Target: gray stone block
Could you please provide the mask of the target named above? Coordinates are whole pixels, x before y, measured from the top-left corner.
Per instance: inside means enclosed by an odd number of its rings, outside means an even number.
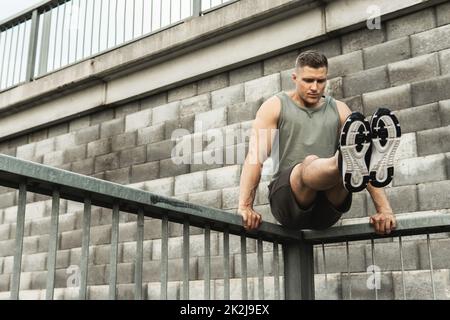
[[[82,160],[86,158],[86,152],[87,148],[86,145],[80,145],[80,146],[64,150],[63,157],[63,159],[64,163],[68,163]]]
[[[222,208],[225,209],[234,209],[238,208],[240,188],[238,187],[232,187],[230,188],[224,188],[222,191]]]
[[[147,296],[148,300],[160,300],[161,298],[161,284],[162,283],[158,282],[147,283]],[[168,284],[167,295],[167,299],[170,300],[179,300],[180,298],[180,283],[178,282],[169,282]],[[148,269],[149,271],[153,272],[155,271],[151,271],[151,266],[149,266]],[[160,281],[157,279],[155,279],[155,281]]]
[[[211,105],[213,109],[224,107],[244,102],[245,101],[244,88],[244,84],[239,84],[232,86],[211,92]]]
[[[77,131],[83,128],[89,127],[90,125],[90,115],[85,115],[87,116],[78,117],[74,119],[69,122],[69,132],[72,132]]]
[[[39,157],[44,155],[55,150],[55,138],[52,138],[48,139],[42,140],[36,143],[36,146],[34,155],[35,157]]]
[[[145,190],[152,193],[158,194],[164,196],[173,196],[174,194],[174,177],[170,177],[168,178],[164,178],[156,180],[149,181],[145,183]]]
[[[112,108],[106,108],[108,109],[104,109],[93,114],[91,114],[90,120],[91,126],[98,124],[100,124],[110,120],[114,119],[114,109]]]
[[[165,159],[170,159],[172,154],[172,151],[175,146],[175,141],[169,140],[165,140],[163,141],[154,143],[147,146],[147,161],[151,162],[160,160]]]
[[[409,186],[386,188],[384,189],[388,200],[395,214],[411,212],[416,212],[419,208],[417,186],[415,185],[409,185]],[[368,212],[370,216],[376,213],[376,211],[373,202],[370,196],[368,194],[367,198],[368,208]]]
[[[222,206],[222,199],[221,190],[213,190],[211,191],[202,192],[196,193],[190,193],[189,195],[188,202],[208,207],[220,209]]]
[[[9,207],[14,206],[16,197],[15,196],[16,193],[14,192],[7,192],[9,193],[0,194],[0,208],[5,208]]]
[[[30,255],[26,255],[22,257],[22,264],[21,268],[22,272],[42,271],[46,270],[47,264],[47,253],[38,253]]]
[[[198,81],[198,90],[197,94],[201,94],[209,92],[227,87],[229,84],[229,77],[228,73],[223,73]]]
[[[198,84],[196,83],[192,83],[190,84],[184,85],[184,86],[169,90],[167,94],[168,98],[167,100],[169,103],[175,101],[181,100],[183,99],[192,97],[198,94]]]
[[[450,98],[450,92],[448,89],[450,86],[450,75],[446,75],[448,76],[443,76],[418,82],[412,84],[412,93],[414,105],[416,106],[448,99]]]
[[[9,239],[10,231],[10,224],[3,224],[5,225],[0,225],[0,241],[7,240]],[[1,267],[0,268],[0,275],[1,273]],[[1,265],[1,261],[0,264]]]
[[[450,125],[450,100],[445,100],[447,101],[440,101],[439,103],[439,107],[440,113],[441,123],[443,126]]]
[[[2,292],[9,291],[9,287],[11,275],[7,274],[0,274],[0,292]],[[8,296],[9,298],[9,293]]]
[[[194,132],[194,127],[195,115],[193,114],[191,115],[185,116],[175,120],[168,120],[165,124],[165,129],[164,138],[166,139],[170,139],[185,135],[190,134]]]
[[[93,263],[96,265],[102,265],[109,264],[110,262],[111,245],[106,244],[108,245],[102,245],[94,246],[92,247],[93,255]],[[118,254],[117,252],[118,261],[122,261],[123,259],[123,244],[119,242],[118,247]],[[120,233],[119,231],[119,235],[120,237]]]
[[[328,77],[331,79],[337,77],[352,74],[363,70],[363,55],[361,50],[337,56],[329,59]]]
[[[136,258],[137,253],[136,252],[136,242],[126,242],[128,243],[123,243],[123,257],[121,261],[122,262],[134,262]],[[152,240],[147,240],[143,242],[143,261],[149,261],[151,260],[152,252]]]
[[[71,171],[84,175],[90,175],[94,173],[94,159],[92,158],[88,158],[88,159],[77,161],[72,163],[71,167]]]
[[[296,72],[295,71],[295,69],[290,69],[281,72],[281,90],[284,91],[290,91],[295,90],[295,84],[292,79],[292,73]]]
[[[249,145],[248,143],[238,143],[240,144],[227,146],[224,150],[225,154],[224,155],[224,163],[227,165],[244,164],[245,160],[246,157],[248,153]]]
[[[80,266],[81,260],[81,247],[77,247],[79,248],[74,248],[70,249],[70,265],[79,266]],[[98,246],[90,246],[89,249],[88,260],[90,265],[94,264],[95,251],[94,248],[100,247]],[[109,244],[109,252],[111,247]],[[105,246],[100,246],[103,247],[107,247]]]
[[[261,99],[266,99],[277,93],[281,91],[281,78],[279,73],[267,76],[254,80],[249,81],[245,83],[245,102],[257,101]]]
[[[446,3],[439,5],[436,7],[437,19],[437,26],[442,26],[450,23],[450,3]]]
[[[320,52],[325,55],[328,59],[342,54],[341,45],[341,39],[340,37],[336,37],[331,39],[326,39],[325,41],[305,47],[300,50],[302,52],[309,50],[314,50]]]
[[[432,7],[405,16],[394,19],[386,22],[387,34],[388,40],[396,39],[402,37],[411,35],[427,30],[431,29],[436,27],[436,24],[433,9]]]
[[[435,54],[425,55],[398,62],[392,63],[388,65],[389,74],[389,78],[392,86],[396,86],[412,82],[419,81],[436,77],[440,75],[439,61],[438,54],[434,53]]]
[[[263,182],[260,182],[256,191],[256,195],[255,200],[257,201],[253,202],[258,205],[266,205],[269,203],[268,198],[268,186],[270,182],[266,181],[261,181]]]
[[[182,100],[181,102],[179,114],[180,117],[184,117],[189,115],[196,114],[203,112],[205,112],[211,109],[211,96],[209,93],[205,94]]]
[[[402,134],[399,147],[398,148],[395,157],[396,160],[398,160],[417,157],[418,154],[417,149],[416,133],[414,132],[410,133]]]
[[[263,61],[263,72],[264,76],[272,74],[295,67],[296,60],[299,54],[298,50],[294,50],[271,58],[269,58]]]
[[[35,142],[39,142],[47,139],[48,135],[47,129],[43,129],[30,133],[29,135],[28,142],[30,143]]]
[[[370,279],[379,279],[379,283],[380,287],[377,291],[379,301],[380,300],[393,300],[393,287],[392,272],[386,272],[378,273],[378,276],[376,276],[371,272],[362,273],[350,274],[350,279],[346,273],[341,275],[342,289],[342,296],[344,300],[350,299],[350,291],[351,293],[351,300],[376,300],[375,292],[375,288],[369,288],[368,284],[374,285],[373,280]]]
[[[206,190],[206,172],[197,172],[178,176],[175,177],[174,195],[179,195],[189,193],[196,193],[201,192]]]
[[[248,103],[242,103],[227,107],[227,124],[233,124],[255,119],[258,110],[262,103],[262,100]]]
[[[407,59],[411,57],[411,52],[409,38],[405,37],[399,39],[383,43],[370,47],[363,49],[364,59],[365,68],[368,69]]]
[[[165,139],[165,124],[164,123],[160,124],[159,124],[145,128],[139,129],[137,135],[137,145],[141,145],[154,143],[162,141]]]
[[[450,74],[450,50],[444,50],[439,52],[439,61],[441,74],[444,75]]]
[[[156,162],[150,162],[139,165],[133,165],[131,168],[131,175],[130,182],[133,183],[144,181],[147,181],[157,179],[159,176],[159,161],[154,161]]]
[[[111,121],[104,122],[101,124],[100,135],[101,138],[105,138],[119,135],[123,133],[125,129],[125,123],[124,118],[118,118],[120,119],[109,120]]]
[[[438,51],[450,48],[450,25],[446,25],[428,31],[417,34],[411,36],[411,44],[412,52],[413,56],[423,55],[424,54]]]
[[[49,128],[48,129],[48,136],[49,138],[54,137],[65,134],[69,132],[69,123],[65,122],[67,123],[63,123],[55,125]]]
[[[100,134],[99,130],[100,126],[99,125],[95,125],[93,126],[84,128],[75,132],[74,131],[74,136],[75,144],[77,145],[81,145],[86,144],[92,141],[98,140],[100,138]]]
[[[257,62],[252,64],[244,66],[234,70],[230,71],[229,75],[230,79],[230,85],[232,85],[242,83],[251,80],[259,78],[263,76],[263,66],[262,62]]]
[[[364,113],[363,108],[363,102],[361,94],[356,96],[350,97],[342,99],[342,102],[346,103],[349,108],[353,111],[357,111],[363,113]]]
[[[162,92],[164,93],[157,94],[141,100],[140,102],[140,106],[141,110],[143,110],[147,109],[166,104],[167,102],[167,92]]]
[[[36,143],[32,143],[17,147],[16,155],[18,158],[25,159],[30,159],[35,156],[34,155],[36,146]]]
[[[424,210],[443,209],[449,208],[448,196],[448,192],[450,189],[450,180],[446,180],[444,181],[435,182],[429,183],[419,184],[418,188],[419,200],[419,204],[420,210]]]
[[[124,150],[120,152],[119,157],[119,164],[121,168],[128,167],[130,166],[144,163],[146,160],[146,147],[144,146],[140,146],[140,147]]]
[[[342,300],[341,291],[341,287],[342,287],[341,283],[340,274],[326,274],[328,275],[320,274],[314,274],[315,294],[315,300]]]
[[[325,94],[331,96],[336,99],[340,99],[343,98],[343,82],[342,77],[337,77],[327,81],[327,85],[325,90]]]
[[[396,163],[395,167],[394,186],[397,186],[414,184],[446,180],[446,169],[445,156],[442,154],[401,160]],[[419,203],[421,202],[419,198]]]
[[[190,166],[190,172],[206,171],[223,167],[224,160],[223,155],[224,157],[224,149],[219,148],[212,150],[207,150],[203,152],[194,153],[192,156],[192,160]]]
[[[448,261],[447,257],[450,252],[450,246],[449,239],[430,239],[430,246],[432,262],[433,267],[434,271],[441,269],[448,269]],[[428,250],[428,244],[426,240],[424,241],[419,240],[417,243],[418,249],[418,253],[420,264],[417,269],[430,269],[430,262],[429,257],[430,253]]]
[[[433,288],[431,282],[430,271],[416,270],[418,271],[409,271],[403,274],[400,272],[393,272],[394,287],[393,290],[395,299],[404,299],[405,296],[407,300],[429,300],[433,299]],[[434,270],[434,278],[436,299],[448,299],[448,276],[449,278],[448,270]],[[403,281],[405,285],[405,293],[403,290]]]
[[[224,277],[224,258],[220,256],[211,256],[211,258],[210,265],[211,263],[210,278],[213,279],[223,279]],[[199,268],[198,272],[199,278],[204,278],[205,266],[205,262],[204,258],[198,258],[199,260]],[[235,268],[233,265],[234,257],[236,256],[230,256],[229,263],[230,278],[232,278],[237,275],[235,273]]]
[[[95,169],[95,173],[104,172],[102,171],[118,169],[119,167],[119,154],[117,153],[112,153],[97,157],[96,156],[94,165]]]
[[[164,178],[167,177],[180,175],[184,174],[189,173],[190,169],[190,165],[188,164],[178,164],[176,163],[171,159],[160,160],[160,178]]]
[[[55,151],[48,153],[43,156],[43,164],[51,166],[59,166],[63,164],[64,162],[64,156],[65,151],[59,150],[60,151]]]
[[[201,132],[206,131],[210,129],[223,127],[227,125],[227,108],[223,107],[224,108],[218,108],[204,113],[196,114],[195,119],[195,125],[194,132]]]
[[[89,158],[101,155],[104,155],[111,152],[111,138],[104,138],[106,139],[102,139],[88,143],[87,148],[87,157]]]
[[[132,148],[137,145],[136,144],[136,132],[130,132],[128,133],[120,134],[111,138],[111,148],[113,152]]]
[[[450,126],[445,126],[447,127],[443,127],[422,131],[418,132],[417,135],[418,152],[420,156],[441,153],[446,152],[450,152]]]
[[[354,193],[352,196],[352,205],[349,211],[343,215],[343,218],[355,218],[366,217],[367,215],[367,206],[366,195],[363,193]]]
[[[379,108],[384,106],[389,108],[391,110],[400,110],[409,108],[412,106],[411,93],[411,87],[408,83],[406,85],[390,88],[380,90],[363,94],[362,98],[364,105],[364,113],[367,117],[372,114]]]
[[[173,120],[178,118],[179,117],[180,109],[180,102],[176,101],[178,102],[174,102],[161,106],[160,106],[153,108],[153,116],[152,123],[153,125],[158,124],[160,124],[168,120]]]
[[[247,277],[258,277],[258,264],[257,253],[247,253]],[[263,252],[263,266],[264,276],[273,276],[273,252]],[[241,266],[242,260],[240,254],[234,254],[234,267],[235,277],[241,277]],[[282,270],[282,268],[279,269]]]
[[[115,170],[107,171],[105,173],[105,180],[116,183],[124,185],[128,184],[130,181],[129,174],[130,176],[130,169],[131,168],[128,167],[119,169]]]
[[[426,105],[421,106],[398,111],[395,111],[401,126],[402,133],[406,133],[440,127],[439,108],[437,102],[432,104]],[[420,119],[420,121],[417,120]]]
[[[127,104],[116,107],[114,111],[115,116],[114,117],[115,119],[122,118],[126,118],[127,116],[138,112],[140,107],[140,102],[138,101],[132,101],[134,102],[127,103]]]
[[[212,190],[221,189],[229,187],[234,187],[239,185],[241,165],[236,165],[234,166],[230,166],[222,168],[215,169],[207,171],[207,190]]]
[[[381,43],[385,41],[385,36],[383,30],[379,29],[370,30],[366,28],[359,30],[343,35],[341,39],[342,47],[343,54],[344,54],[358,50],[375,45]]]
[[[351,272],[362,272],[366,270],[366,262],[364,246],[359,244],[355,245],[349,244],[349,266],[347,264],[347,259],[346,246],[326,246],[324,251],[321,245],[315,247],[314,250],[315,266],[317,274],[347,272],[350,267]],[[325,250],[325,264],[324,261],[324,252]]]
[[[344,96],[346,97],[353,96],[389,87],[389,83],[388,76],[387,67],[378,67],[375,68],[348,75],[344,77],[343,82]]]
[[[139,112],[135,112],[130,114],[125,117],[125,132],[133,132],[138,130],[138,129],[147,127],[151,125],[152,119],[152,109],[146,109],[144,110]]]

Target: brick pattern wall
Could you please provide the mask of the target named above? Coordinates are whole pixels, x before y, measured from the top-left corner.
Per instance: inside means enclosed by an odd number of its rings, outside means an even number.
[[[192,159],[225,159],[230,150],[247,150],[248,142],[241,136],[219,147],[204,138],[216,130],[244,130],[250,128],[258,108],[263,100],[282,90],[292,90],[290,76],[298,52],[313,48],[323,52],[330,58],[328,93],[368,116],[378,107],[385,105],[395,111],[402,125],[403,136],[395,167],[396,177],[386,191],[396,214],[415,214],[425,216],[433,209],[448,213],[450,209],[447,195],[450,188],[450,3],[443,4],[384,22],[381,30],[362,29],[307,47],[300,47],[295,50],[125,105],[106,109],[8,141],[0,143],[0,152],[17,157],[134,187],[185,201],[218,208],[234,213],[238,204],[239,182],[243,159],[235,156],[224,163],[200,163],[174,164],[171,157],[175,142],[171,138],[175,129],[184,129],[182,141],[195,147],[185,157]],[[352,298],[373,299],[374,293],[366,288],[367,267],[373,263],[370,241],[350,243],[350,269],[353,275],[348,279],[345,244],[326,245],[324,262],[321,246],[315,248],[316,296],[323,299],[347,299],[351,280]],[[48,197],[28,194],[21,287],[21,298],[45,298],[46,265],[51,205]],[[60,228],[55,297],[61,299],[77,299],[78,291],[67,287],[67,268],[80,262],[82,205],[63,200],[61,204]],[[91,299],[107,297],[111,211],[99,208],[93,208],[89,276],[89,295]],[[0,186],[0,298],[8,298],[13,261],[17,192]],[[403,248],[406,289],[407,298],[431,298],[427,242],[421,235],[404,239]],[[397,239],[375,241],[376,263],[382,270],[380,298],[403,299],[401,271]],[[119,297],[133,299],[136,216],[122,213],[119,235]],[[160,220],[145,219],[144,266],[145,298],[159,299],[159,268],[161,237]],[[437,297],[448,300],[449,265],[446,259],[450,244],[447,234],[432,235],[431,244]],[[171,222],[169,248],[169,299],[180,298],[182,290],[182,227]],[[190,292],[192,298],[203,298],[203,237],[201,229],[191,228]],[[211,292],[216,299],[223,295],[223,236],[214,232],[211,236],[212,273]],[[374,209],[369,193],[355,194],[352,208],[338,224],[366,221]],[[240,299],[240,238],[230,236],[231,298]],[[247,246],[248,255],[249,299],[257,298],[258,289],[256,243],[248,239]],[[254,206],[266,221],[275,222],[270,212],[267,196],[267,187],[270,175],[261,180]],[[273,299],[273,257],[271,244],[264,244],[265,295]]]

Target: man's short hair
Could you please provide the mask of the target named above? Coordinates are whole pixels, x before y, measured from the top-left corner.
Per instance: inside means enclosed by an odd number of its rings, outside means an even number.
[[[309,67],[317,69],[318,68],[324,67],[328,68],[328,61],[325,55],[316,51],[312,50],[302,52],[297,58],[296,61],[296,70],[297,70],[305,66],[309,66]]]

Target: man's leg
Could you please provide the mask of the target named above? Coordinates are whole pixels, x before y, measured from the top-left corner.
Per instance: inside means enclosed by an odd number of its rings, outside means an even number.
[[[325,191],[326,196],[333,206],[338,207],[342,204],[348,195],[348,191],[344,188],[337,164],[337,153],[334,157],[328,158],[320,158],[313,155],[306,157],[303,163],[297,165],[292,171],[290,179],[291,188],[298,203],[303,207],[307,208],[312,204],[318,191]]]

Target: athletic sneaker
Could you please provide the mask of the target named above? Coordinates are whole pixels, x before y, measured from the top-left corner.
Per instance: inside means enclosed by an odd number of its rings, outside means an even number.
[[[338,166],[342,176],[344,187],[350,192],[359,192],[366,188],[367,184],[369,181],[369,166],[371,142],[370,124],[360,112],[353,112],[346,120],[341,131],[339,145]]]
[[[376,187],[383,187],[389,184],[392,180],[394,173],[394,157],[400,143],[401,131],[399,122],[396,116],[389,110],[385,108],[379,108],[373,115],[370,122],[370,126],[372,134],[372,148],[369,171],[370,179],[371,184]]]

